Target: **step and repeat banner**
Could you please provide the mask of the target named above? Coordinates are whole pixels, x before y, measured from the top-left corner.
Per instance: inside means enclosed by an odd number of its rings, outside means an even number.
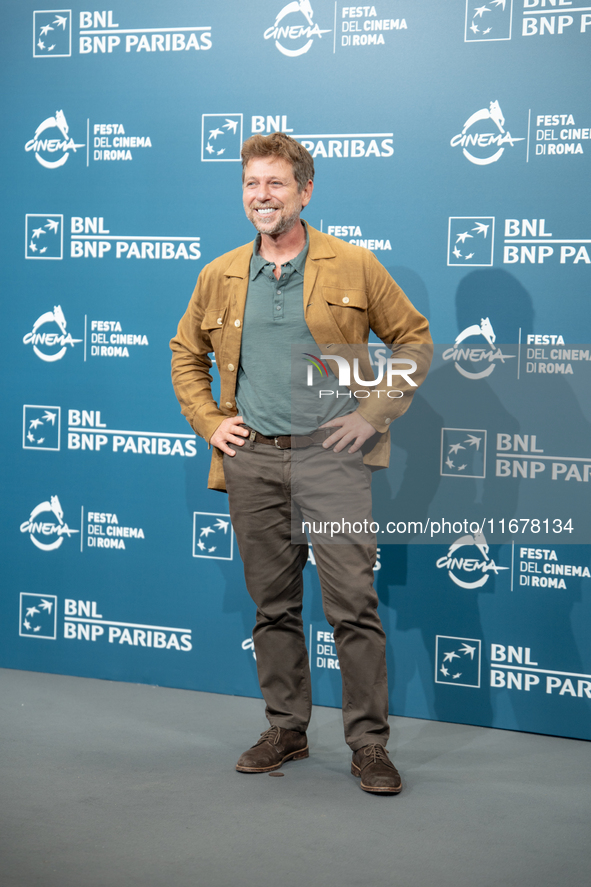
[[[437,347],[433,368],[407,414],[392,428],[392,465],[373,477],[379,551],[374,575],[387,636],[392,713],[591,739],[591,433],[590,213],[591,101],[587,90],[591,42],[591,7],[576,0],[385,0],[361,7],[325,0],[118,1],[108,10],[77,1],[62,9],[37,8],[30,0],[5,0],[2,33],[3,104],[1,249],[5,330],[2,377],[2,590],[0,604],[1,666],[251,696],[259,695],[251,633],[254,620],[224,494],[206,490],[210,454],[182,417],[170,383],[168,343],[205,263],[254,237],[241,206],[240,146],[251,134],[284,131],[305,144],[316,161],[316,187],[304,218],[322,232],[371,249],[429,320]],[[313,549],[306,570],[305,620],[316,703],[340,706],[340,673],[333,637],[324,617]],[[371,351],[376,373],[386,372],[388,356],[376,339]]]

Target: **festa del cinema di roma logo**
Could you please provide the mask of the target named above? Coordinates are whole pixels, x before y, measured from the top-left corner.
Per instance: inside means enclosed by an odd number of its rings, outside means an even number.
[[[465,122],[461,132],[452,137],[450,143],[452,147],[462,147],[463,154],[471,163],[481,166],[485,166],[498,161],[504,153],[506,146],[514,147],[516,142],[524,141],[525,137],[512,137],[510,132],[504,129],[505,119],[498,101],[490,101],[489,108],[482,108],[471,115]],[[489,121],[495,126],[492,132],[481,131],[491,128]]]
[[[42,551],[52,551],[58,549],[62,544],[65,536],[69,536],[80,531],[70,529],[64,519],[63,510],[58,497],[54,495],[47,501],[43,501],[33,509],[28,519],[20,525],[20,533],[28,533],[33,544]],[[39,519],[39,515],[51,515],[50,519]],[[52,537],[57,537],[51,543],[42,540]]]
[[[459,587],[469,590],[480,588],[485,585],[492,571],[496,576],[500,570],[506,570],[510,568],[496,565],[495,561],[489,557],[489,547],[483,534],[479,533],[474,535],[469,534],[458,539],[450,545],[447,554],[437,559],[436,564],[437,569],[447,569],[449,578]],[[469,549],[469,556],[462,556],[466,553],[459,552],[462,548]],[[477,574],[477,578],[470,579],[469,575]]]
[[[48,169],[54,169],[63,166],[67,161],[71,151],[75,153],[77,149],[87,147],[82,143],[75,143],[69,134],[69,128],[63,110],[57,110],[54,115],[43,120],[36,128],[33,138],[25,143],[25,152],[33,152],[36,159],[42,166]],[[56,155],[56,159],[52,159]]]
[[[32,345],[34,353],[42,360],[46,362],[54,362],[63,358],[69,345],[72,348],[83,341],[82,339],[73,339],[66,327],[66,319],[60,305],[54,307],[52,311],[45,312],[35,322],[31,331],[24,336],[23,341],[25,345]]]
[[[456,370],[466,378],[471,379],[481,379],[487,377],[494,371],[497,360],[503,363],[508,359],[515,358],[515,355],[504,354],[500,348],[494,348],[496,336],[489,318],[482,318],[480,324],[473,324],[462,331],[457,337],[453,346],[442,353],[443,360],[453,360]],[[473,336],[482,336],[489,345],[489,349],[472,345],[462,348],[457,348],[461,343]],[[470,363],[488,362],[488,366],[483,370],[475,372],[460,363],[461,359]]]
[[[330,29],[322,30],[314,23],[312,6],[309,0],[294,0],[285,5],[277,14],[274,24],[264,31],[264,40],[274,39],[276,48],[285,56],[296,57],[307,53],[313,44],[314,37],[321,39],[323,34],[330,33]],[[295,48],[289,48],[288,42]]]

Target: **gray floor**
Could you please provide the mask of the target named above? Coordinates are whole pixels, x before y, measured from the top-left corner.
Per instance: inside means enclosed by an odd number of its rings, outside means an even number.
[[[136,685],[1,669],[0,887],[129,887],[336,887],[385,885],[449,887],[542,887],[589,884],[591,877],[589,742],[407,719],[393,719],[392,749],[406,784],[401,796],[372,796],[362,792],[349,772],[349,753],[343,742],[339,711],[316,707],[309,735],[312,753],[308,760],[284,765],[284,779],[238,774],[233,769],[237,755],[257,738],[264,725],[261,701]]]

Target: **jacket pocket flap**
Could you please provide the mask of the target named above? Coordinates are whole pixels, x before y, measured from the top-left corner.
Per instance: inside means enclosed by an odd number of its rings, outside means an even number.
[[[367,308],[367,295],[363,290],[328,286],[322,286],[323,297],[329,304],[341,307],[350,307],[362,309]]]
[[[227,307],[222,308],[214,308],[206,310],[201,325],[201,329],[206,330],[210,330],[223,327],[227,310]]]

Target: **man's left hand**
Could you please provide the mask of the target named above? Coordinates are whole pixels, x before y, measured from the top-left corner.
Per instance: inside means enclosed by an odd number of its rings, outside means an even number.
[[[335,431],[324,442],[322,446],[327,449],[334,446],[334,452],[338,453],[344,449],[348,444],[353,443],[347,452],[354,453],[371,437],[376,433],[376,429],[356,411],[341,417],[331,420],[320,427],[334,427]]]

